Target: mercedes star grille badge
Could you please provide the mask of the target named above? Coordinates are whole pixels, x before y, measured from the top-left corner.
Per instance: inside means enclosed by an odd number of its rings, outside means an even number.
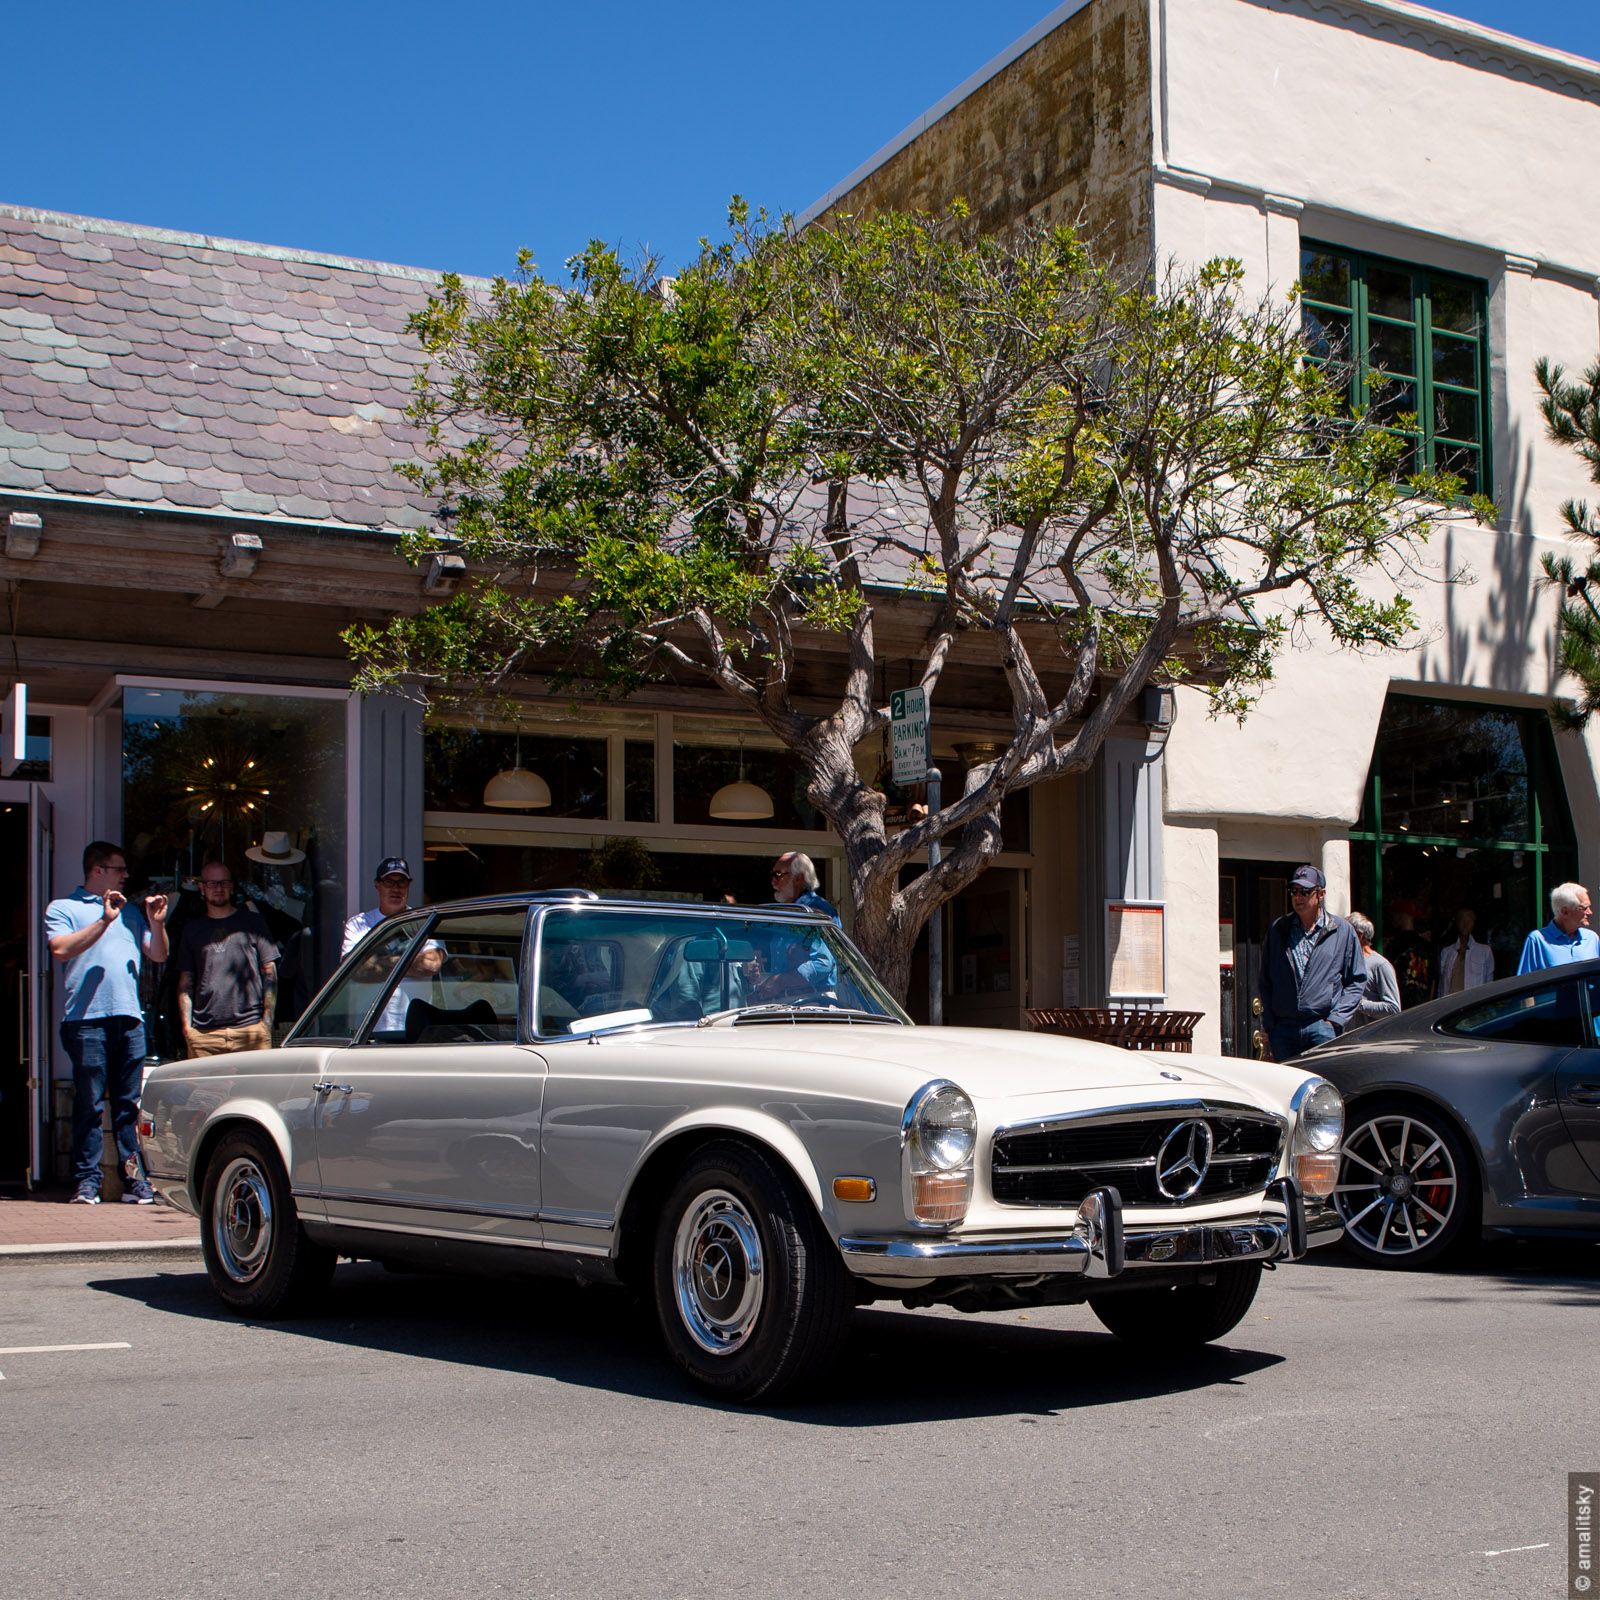
[[[1167,1135],[1159,1148],[1156,1164],[1156,1183],[1161,1195],[1179,1202],[1194,1195],[1203,1183],[1212,1158],[1214,1143],[1212,1131],[1204,1120],[1192,1120],[1177,1124]]]

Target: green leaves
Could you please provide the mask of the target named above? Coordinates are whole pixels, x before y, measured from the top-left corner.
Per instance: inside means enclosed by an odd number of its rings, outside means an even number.
[[[1581,573],[1569,557],[1543,556],[1544,582],[1561,594],[1556,650],[1563,671],[1575,677],[1580,687],[1576,702],[1557,700],[1550,711],[1558,726],[1576,731],[1583,729],[1600,704],[1600,559],[1592,558]],[[1568,382],[1563,368],[1544,357],[1536,363],[1535,378],[1544,396],[1540,406],[1550,438],[1571,448],[1587,466],[1594,481],[1600,485],[1600,360],[1588,367],[1579,382]],[[1585,501],[1567,500],[1559,510],[1571,538],[1587,541],[1600,552],[1600,517]]]
[[[1237,260],[1155,271],[1103,263],[1069,227],[1023,229],[1002,239],[979,232],[964,204],[941,214],[827,218],[800,233],[735,199],[727,233],[672,278],[596,243],[569,261],[564,284],[541,279],[529,257],[483,291],[449,277],[411,327],[432,361],[411,406],[428,447],[409,475],[441,503],[436,528],[405,541],[416,561],[444,542],[468,559],[469,581],[447,604],[347,635],[365,688],[400,684],[431,695],[477,694],[530,671],[596,695],[625,694],[652,677],[711,680],[764,721],[799,755],[875,906],[901,906],[909,927],[981,867],[1005,791],[1084,766],[1145,681],[1191,681],[1239,716],[1267,681],[1285,638],[1312,625],[1345,645],[1398,645],[1414,625],[1400,579],[1459,482],[1438,473],[1404,480],[1404,441],[1348,408],[1306,357],[1295,304],[1252,297]],[[889,839],[850,753],[881,726],[874,626],[892,597],[904,657],[908,615],[927,629],[918,675],[933,689],[951,656],[1004,664],[990,711],[1012,725],[1012,745],[936,818]],[[1595,447],[1594,399],[1551,372],[1552,424]],[[921,890],[885,887],[933,832],[966,840]],[[802,661],[808,678],[804,711],[794,689]]]

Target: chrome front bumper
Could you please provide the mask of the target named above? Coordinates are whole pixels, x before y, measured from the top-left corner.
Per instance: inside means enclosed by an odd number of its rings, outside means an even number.
[[[876,1279],[913,1279],[1060,1274],[1110,1278],[1128,1269],[1169,1268],[1251,1260],[1297,1260],[1310,1248],[1335,1241],[1343,1230],[1331,1210],[1308,1217],[1297,1182],[1284,1177],[1269,1185],[1264,1198],[1272,1210],[1250,1220],[1188,1224],[1169,1228],[1143,1226],[1124,1229],[1120,1196],[1112,1187],[1093,1190],[1080,1205],[1075,1230],[1067,1236],[896,1237],[892,1238],[846,1237],[839,1241],[847,1267],[856,1275]]]

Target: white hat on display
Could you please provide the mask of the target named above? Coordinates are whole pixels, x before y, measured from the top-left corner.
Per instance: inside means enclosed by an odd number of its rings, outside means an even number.
[[[245,854],[251,860],[271,866],[286,867],[301,863],[305,858],[304,851],[291,847],[287,831],[265,831],[258,845],[247,848]]]

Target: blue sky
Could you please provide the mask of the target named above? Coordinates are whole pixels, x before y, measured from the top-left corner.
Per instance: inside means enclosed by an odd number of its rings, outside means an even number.
[[[800,210],[1052,9],[1054,0],[695,0],[556,5],[546,0],[397,0],[157,1],[149,7],[90,0],[15,5],[4,24],[8,70],[0,138],[0,201],[319,251],[485,274],[508,270],[525,244],[549,273],[592,236],[680,261],[700,234],[719,230],[728,196],[738,191],[774,210]],[[1600,58],[1600,0],[1452,0],[1438,8],[1567,51]]]

